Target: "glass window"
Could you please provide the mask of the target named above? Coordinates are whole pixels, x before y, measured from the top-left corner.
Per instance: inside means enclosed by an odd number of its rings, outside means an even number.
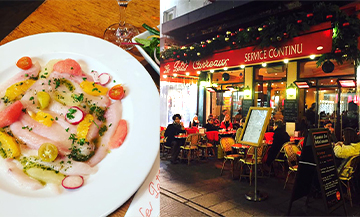
[[[333,88],[329,87],[330,88],[319,88],[319,98],[318,113],[317,111],[318,117],[318,125],[319,127],[323,127],[328,123],[332,123],[332,127],[334,127],[335,119],[337,108],[337,100],[338,102],[337,91],[338,89],[334,87]]]
[[[354,69],[354,65],[350,62],[346,62],[342,65],[338,65],[337,63],[333,63],[335,67],[333,72],[329,73],[324,73],[321,67],[317,67],[316,62],[317,61],[310,61],[308,62],[299,62],[300,69],[300,73],[299,77],[302,78],[326,77],[333,76],[353,75],[355,71]]]
[[[281,80],[285,78],[286,78],[286,65],[278,65],[276,66],[270,66],[266,67],[258,68],[255,69],[255,80],[258,81],[262,81]]]
[[[286,100],[286,82],[273,82],[272,84],[271,82],[270,100],[270,107],[273,108],[275,113],[279,111],[281,112],[283,110],[284,102],[285,98]]]
[[[341,88],[341,92],[340,97],[341,101],[340,102],[340,110],[342,118],[341,119],[341,123],[342,129],[347,128],[345,127],[350,127],[354,129],[359,129],[358,122],[358,112],[359,100],[357,96],[354,88]]]
[[[160,111],[161,117],[160,122],[160,126],[165,126],[165,127],[169,124],[173,122],[172,117],[175,114],[180,114],[185,127],[188,127],[190,122],[196,114],[197,110],[197,84],[190,84],[161,81],[160,84]]]

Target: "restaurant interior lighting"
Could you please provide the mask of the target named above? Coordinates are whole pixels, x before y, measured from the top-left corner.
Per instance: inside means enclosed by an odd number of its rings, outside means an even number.
[[[245,65],[240,65],[240,68],[243,69],[245,68]]]
[[[294,84],[295,84],[297,88],[302,89],[310,88],[311,84],[307,81],[295,81]]]
[[[200,75],[201,71],[197,71],[197,74]]]
[[[266,63],[262,63],[262,66],[265,67],[266,67],[267,64]]]
[[[284,63],[288,64],[287,63],[290,61],[288,59],[284,59]]]
[[[216,88],[212,87],[206,87],[207,91],[208,91],[212,93],[216,92]]]
[[[167,75],[165,74],[164,73],[163,78],[167,78]]]
[[[249,86],[248,85],[245,89],[244,87],[244,95],[249,96],[251,95],[251,90]]]
[[[322,50],[323,48],[323,46],[319,46],[318,45],[317,50]]]
[[[177,77],[177,74],[175,73],[174,72],[173,77]]]
[[[210,70],[210,73],[214,73],[214,70]]]
[[[237,90],[236,87],[232,86],[228,86],[226,87],[229,91],[233,91]]]
[[[286,91],[287,95],[291,96],[289,97],[296,96],[296,88],[294,84],[292,83],[287,87]]]
[[[338,82],[341,87],[356,87],[356,83],[354,79],[339,79]]]
[[[310,55],[310,59],[315,59],[315,55]]]
[[[186,72],[186,75],[189,76],[191,74],[188,72]]]
[[[226,70],[224,71],[228,70],[228,67],[224,67],[223,70]]]

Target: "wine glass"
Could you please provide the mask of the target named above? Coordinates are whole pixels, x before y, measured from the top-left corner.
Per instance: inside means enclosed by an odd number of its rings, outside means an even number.
[[[133,37],[139,34],[139,31],[134,26],[130,24],[125,22],[126,20],[126,10],[128,3],[132,0],[117,0],[118,4],[120,8],[120,17],[119,22],[111,25],[105,30],[103,38],[108,41],[109,41],[117,45],[125,50],[129,50],[133,48],[134,46],[131,41]]]

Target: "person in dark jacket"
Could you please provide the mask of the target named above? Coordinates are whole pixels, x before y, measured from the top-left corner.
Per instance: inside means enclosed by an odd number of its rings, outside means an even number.
[[[285,126],[282,121],[276,121],[275,124],[274,128],[275,128],[273,139],[273,143],[268,151],[268,154],[266,162],[267,166],[270,166],[271,164],[275,159],[277,155],[280,151],[284,143],[285,143],[290,141],[290,137],[288,133],[285,130]]]
[[[171,147],[172,147],[171,159],[171,163],[173,163],[175,164],[180,151],[180,146],[182,145],[180,141],[175,140],[175,135],[177,135],[181,133],[185,133],[186,132],[184,128],[183,124],[181,121],[181,117],[179,114],[175,114],[172,118],[174,122],[173,123],[168,125],[167,129],[165,131],[164,136],[166,139],[165,145]]]
[[[212,118],[210,118],[207,120],[207,124],[205,126],[207,132],[210,131],[217,131],[218,129],[218,127],[214,125],[213,121],[214,122]]]
[[[309,129],[311,128],[315,128],[316,118],[316,111],[315,113],[316,107],[316,103],[312,103],[311,107],[307,110],[306,110],[305,114],[307,122],[308,127]]]

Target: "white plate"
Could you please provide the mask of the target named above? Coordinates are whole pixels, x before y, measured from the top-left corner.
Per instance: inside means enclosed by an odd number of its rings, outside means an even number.
[[[160,70],[159,66],[145,51],[141,46],[137,45],[135,45],[136,47],[145,59],[154,69],[158,74],[160,74]],[[135,43],[136,43],[135,38],[146,39],[148,36],[153,35],[148,31],[146,31],[136,36],[131,40]]]
[[[20,190],[12,184],[3,179],[0,180],[0,204],[1,216],[104,216],[110,214],[125,202],[135,193],[147,176],[157,156],[159,140],[158,132],[159,120],[159,96],[155,85],[148,73],[138,61],[129,54],[118,47],[104,40],[91,36],[74,33],[45,33],[22,38],[0,46],[0,76],[2,84],[20,70],[14,65],[21,56],[29,56],[38,61],[42,66],[51,59],[60,58],[72,58],[79,62],[84,72],[88,72],[93,69],[99,72],[109,72],[117,84],[122,83],[126,88],[126,97],[122,101],[122,118],[128,121],[128,134],[124,143],[120,148],[112,150],[110,154],[98,165],[98,172],[90,176],[83,187],[76,190],[65,190],[60,196],[46,190],[34,191],[28,191]],[[109,86],[115,85],[112,81]]]

